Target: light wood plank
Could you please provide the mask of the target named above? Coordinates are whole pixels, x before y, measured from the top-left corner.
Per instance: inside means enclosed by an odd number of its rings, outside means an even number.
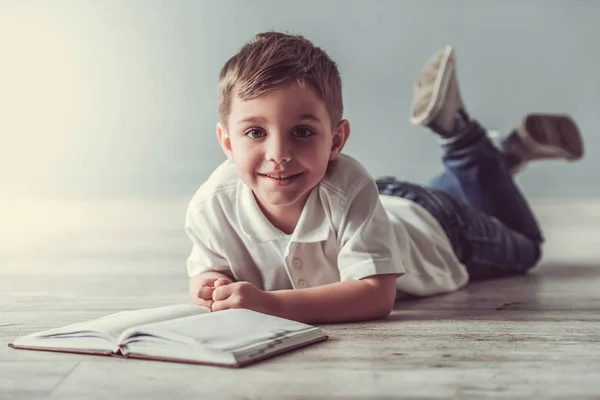
[[[600,224],[600,208],[582,204],[576,207],[542,208],[538,214],[548,226],[545,261],[529,275],[472,284],[459,292],[424,299],[404,298],[397,303],[395,311],[387,320],[353,324],[324,325],[323,329],[332,337],[329,341],[274,358],[241,370],[55,353],[12,350],[6,345],[17,336],[98,317],[118,311],[188,302],[183,247],[173,233],[148,234],[139,240],[124,239],[113,253],[102,253],[108,233],[96,244],[90,232],[78,256],[59,254],[45,259],[42,252],[22,258],[0,255],[0,399],[25,399],[45,397],[72,399],[135,398],[303,398],[389,398],[403,397],[452,398],[598,398],[600,386],[600,246],[596,246]],[[143,252],[152,246],[143,242],[152,236],[173,245],[173,251]],[[136,245],[138,249],[127,256],[128,245]],[[115,241],[127,232],[115,233]],[[170,226],[170,220],[163,219],[161,224]]]
[[[136,365],[124,363],[117,369],[107,370],[102,364],[84,363],[53,393],[62,398],[75,398],[89,395],[89,387],[99,388],[96,396],[106,398],[117,393],[124,397],[170,398],[175,392],[179,398],[206,397],[213,398],[220,393],[239,398],[393,398],[404,396],[433,398],[463,396],[510,398],[537,398],[541,396],[566,397],[597,395],[597,381],[600,377],[598,370],[592,370],[590,364],[566,364],[559,362],[495,362],[477,361],[473,362],[413,363],[379,364],[375,353],[370,363],[362,363],[352,360],[345,360],[343,369],[340,364],[313,364],[297,365],[290,356],[285,366],[276,361],[247,369],[242,372],[233,370],[216,370],[205,367],[187,367],[149,362]],[[552,382],[561,382],[558,386]]]
[[[51,359],[47,361],[37,360],[33,362],[25,360],[12,361],[6,361],[2,356],[0,363],[0,399],[4,396],[5,398],[10,399],[38,398],[42,396],[48,396],[77,366],[80,361],[58,361]]]

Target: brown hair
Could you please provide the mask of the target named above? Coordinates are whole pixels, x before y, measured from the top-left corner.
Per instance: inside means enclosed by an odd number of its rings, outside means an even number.
[[[302,36],[276,32],[266,32],[256,35],[255,39],[242,47],[239,52],[229,59],[221,70],[219,84],[219,112],[222,123],[226,123],[229,115],[232,98],[236,95],[245,100],[251,99],[261,95],[284,83],[295,81],[302,87],[306,82],[312,85],[326,105],[331,122],[334,127],[342,118],[343,110],[341,79],[336,64],[324,51]]]

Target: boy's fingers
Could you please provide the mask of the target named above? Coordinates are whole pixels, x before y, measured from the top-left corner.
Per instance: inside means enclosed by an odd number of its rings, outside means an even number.
[[[194,298],[193,301],[195,305],[206,308],[210,312],[213,304],[213,301],[211,300],[206,300],[199,298]]]
[[[232,282],[231,280],[222,278],[218,278],[218,279],[214,281],[213,285],[215,288],[226,285],[231,284]]]
[[[218,311],[224,310],[229,308],[226,301],[217,301],[212,304],[211,309],[213,312]]]
[[[205,280],[204,281],[201,286],[214,287],[214,283],[219,279],[213,278],[209,278]]]
[[[216,302],[217,301],[221,301],[228,298],[231,294],[231,286],[227,285],[226,285],[214,289],[213,293],[212,294],[212,300]]]
[[[204,300],[212,300],[213,294],[215,288],[203,286],[199,288],[197,293],[197,297]]]

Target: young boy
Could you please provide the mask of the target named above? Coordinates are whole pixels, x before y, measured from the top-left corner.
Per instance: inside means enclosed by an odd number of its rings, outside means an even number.
[[[449,47],[435,54],[426,64],[416,84],[411,122],[428,127],[438,134],[444,148],[445,171],[428,188],[386,177],[375,181],[357,161],[341,152],[350,134],[350,123],[343,118],[341,82],[336,65],[325,53],[303,37],[273,32],[258,35],[225,64],[220,74],[220,117],[216,134],[228,160],[218,167],[192,198],[186,216],[186,231],[193,245],[187,264],[191,296],[196,304],[214,311],[240,307],[309,323],[326,323],[385,318],[393,308],[397,291],[423,296],[453,291],[462,287],[470,280],[522,273],[534,266],[539,258],[542,236],[526,202],[515,185],[508,170],[516,171],[532,158],[579,158],[582,154],[581,139],[574,121],[565,116],[528,115],[522,127],[504,138],[496,138],[498,148],[492,144],[484,129],[468,115],[459,94],[453,52]]]

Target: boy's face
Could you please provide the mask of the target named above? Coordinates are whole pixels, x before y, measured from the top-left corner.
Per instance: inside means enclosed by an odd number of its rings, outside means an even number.
[[[240,178],[252,189],[259,204],[270,215],[283,215],[290,212],[294,215],[299,215],[311,190],[323,178],[330,160],[334,160],[340,153],[349,135],[349,122],[344,120],[333,129],[325,104],[308,84],[303,88],[295,84],[288,84],[272,90],[259,97],[244,101],[236,96],[232,101],[227,126],[217,125],[217,133],[221,144],[228,157],[233,160]]]

